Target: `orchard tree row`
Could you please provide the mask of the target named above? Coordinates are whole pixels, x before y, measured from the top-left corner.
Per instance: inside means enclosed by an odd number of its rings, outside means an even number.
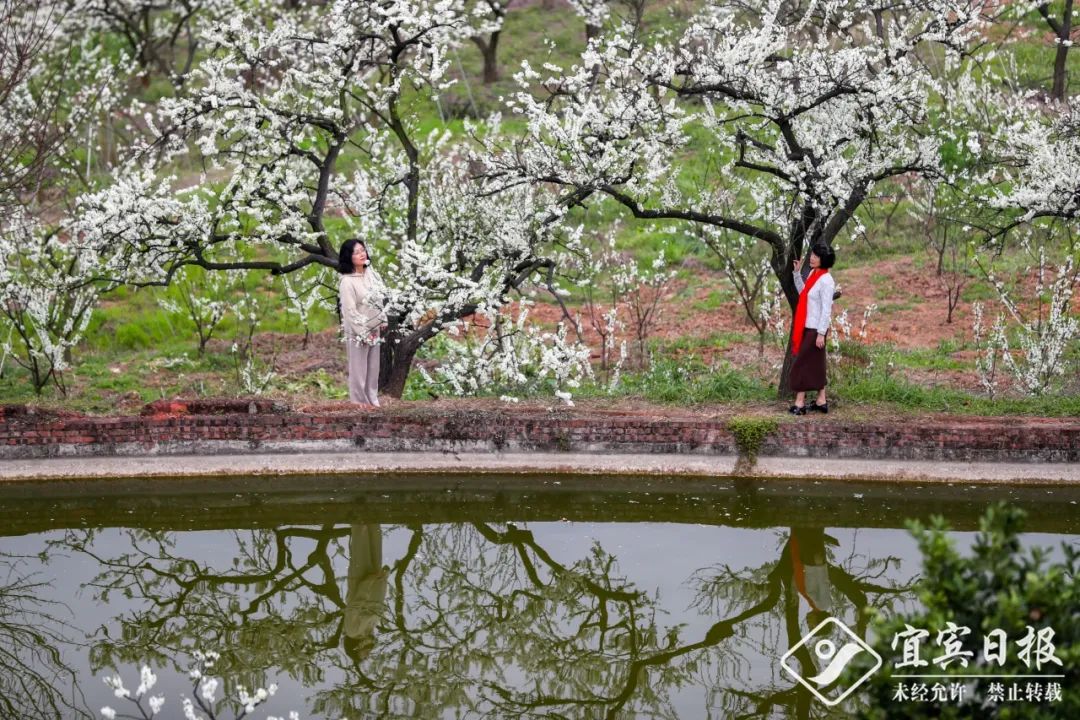
[[[751,246],[764,250],[770,274],[792,310],[797,302],[791,263],[817,243],[831,244],[860,232],[873,208],[935,195],[997,288],[1022,345],[1011,352],[1001,330],[996,347],[1033,379],[1025,388],[1043,393],[1064,370],[1066,348],[1078,330],[1070,299],[1078,274],[1073,236],[1080,197],[1080,116],[1065,103],[1018,86],[1016,68],[995,40],[1032,8],[979,0],[705,2],[675,31],[643,33],[644,2],[569,2],[587,23],[589,43],[573,63],[514,68],[515,91],[491,117],[431,125],[432,106],[460,77],[452,65],[461,48],[474,43],[483,53],[485,82],[500,74],[496,53],[504,21],[515,5],[505,0],[339,0],[307,3],[264,0],[97,0],[81,3],[5,0],[0,101],[7,121],[0,133],[0,306],[4,352],[27,369],[37,388],[58,384],[101,296],[120,286],[170,285],[192,272],[257,271],[300,279],[300,285],[333,287],[338,245],[349,236],[366,240],[389,286],[381,390],[399,397],[418,353],[434,338],[442,338],[442,378],[463,393],[490,383],[547,377],[564,393],[590,371],[579,325],[564,298],[594,281],[601,262],[582,209],[612,207],[633,223],[650,223],[718,248]],[[994,259],[1019,248],[1034,254],[1047,272],[1038,292],[1049,308],[1034,321],[994,271]],[[526,309],[538,294],[563,307],[566,322],[555,332],[532,326]],[[170,87],[154,101],[132,89],[165,76]],[[1072,7],[1061,18],[1035,7],[1068,38]],[[475,317],[488,318],[481,338],[459,332]]]

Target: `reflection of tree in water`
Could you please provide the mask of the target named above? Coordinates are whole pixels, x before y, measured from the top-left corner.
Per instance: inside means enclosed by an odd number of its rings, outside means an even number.
[[[411,526],[405,555],[391,562],[383,557],[381,527],[369,524],[264,530],[234,534],[236,546],[218,556],[231,559],[231,567],[222,568],[177,555],[172,534],[128,530],[132,549],[112,559],[100,556],[90,533],[69,533],[71,546],[94,557],[103,569],[94,584],[103,600],[117,592],[144,600],[140,608],[121,617],[121,638],[99,638],[93,657],[99,665],[132,664],[151,657],[160,664],[198,646],[222,651],[221,673],[249,684],[263,684],[262,672],[282,671],[310,685],[320,685],[312,711],[325,716],[430,717],[452,710],[501,717],[677,717],[669,698],[678,688],[705,681],[715,695],[710,712],[724,709],[724,716],[766,717],[784,708],[800,718],[809,716],[807,696],[787,677],[761,683],[746,675],[751,651],[775,663],[776,648],[787,648],[800,638],[799,598],[808,581],[794,579],[791,536],[783,543],[778,560],[755,570],[734,571],[725,566],[697,572],[698,609],[718,619],[699,637],[686,637],[686,627],[658,624],[659,597],[641,590],[619,574],[616,558],[596,543],[584,557],[563,565],[541,546],[529,530],[512,525],[472,524]],[[851,556],[810,572],[826,579],[837,606],[881,605],[909,588],[877,583],[895,559],[876,560],[859,569]],[[804,545],[813,549],[812,530],[803,530]],[[344,578],[341,571],[340,555],[348,555]],[[821,587],[806,593],[821,598]]]
[[[71,643],[65,634],[71,628],[55,614],[69,610],[60,603],[44,599],[51,589],[23,568],[24,559],[0,553],[0,717],[30,720],[55,720],[59,718],[90,718],[80,693],[75,673],[66,665],[61,650]]]
[[[698,571],[692,580],[696,593],[694,606],[703,613],[719,615],[732,612],[732,608],[749,607],[754,616],[745,618],[724,648],[724,653],[712,656],[717,664],[700,668],[713,692],[712,705],[720,718],[766,718],[781,713],[790,717],[830,716],[829,708],[812,700],[810,693],[778,670],[777,659],[828,616],[842,619],[865,640],[870,608],[891,613],[897,603],[912,599],[913,583],[899,584],[886,580],[889,569],[900,565],[898,557],[870,558],[857,554],[854,541],[847,555],[837,559],[839,542],[820,527],[791,527],[781,535],[778,559],[756,568],[735,569],[725,564]],[[764,656],[776,670],[770,684],[761,684],[752,692],[731,685],[731,681],[745,679],[753,662],[752,655]],[[795,657],[804,676],[814,675],[821,669],[804,647]]]
[[[323,681],[323,669],[309,660],[317,653],[340,647],[344,603],[339,589],[333,559],[345,551],[337,541],[348,536],[349,527],[324,526],[320,528],[291,527],[231,533],[233,543],[224,543],[225,533],[215,533],[216,550],[211,561],[196,560],[177,553],[175,533],[140,530],[122,531],[131,548],[111,558],[98,551],[97,531],[70,530],[57,546],[92,557],[102,569],[90,585],[99,601],[106,604],[115,596],[143,601],[141,605],[114,618],[121,628],[120,637],[111,637],[103,629],[91,649],[91,662],[96,668],[119,667],[144,662],[185,672],[187,668],[186,654],[196,649],[215,649],[224,655],[218,666],[222,673],[251,687],[263,687],[262,670],[274,666],[308,684]],[[100,545],[110,547],[116,543],[109,538]]]

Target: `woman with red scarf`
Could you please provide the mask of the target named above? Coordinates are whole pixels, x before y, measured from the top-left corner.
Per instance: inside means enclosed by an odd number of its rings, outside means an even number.
[[[792,351],[795,356],[790,373],[790,387],[796,394],[794,403],[789,410],[793,415],[806,415],[805,396],[807,391],[817,391],[817,399],[808,410],[828,413],[828,408],[825,388],[827,384],[825,341],[831,321],[831,311],[836,285],[829,270],[835,262],[835,252],[825,244],[817,244],[812,248],[809,258],[810,273],[804,279],[801,273],[801,258],[794,262],[794,283],[800,294],[794,319],[792,335]]]

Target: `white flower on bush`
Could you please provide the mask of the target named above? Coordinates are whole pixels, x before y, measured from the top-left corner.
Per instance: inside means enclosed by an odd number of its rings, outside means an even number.
[[[528,322],[530,302],[523,299],[519,304],[516,317],[503,310],[480,315],[487,323],[481,325],[475,317],[470,324],[459,327],[463,340],[452,339],[450,333],[445,336],[442,345],[445,355],[431,372],[421,367],[421,373],[430,384],[454,395],[474,395],[488,387],[508,386],[527,391],[537,389],[548,383],[553,385],[556,396],[569,403],[571,389],[579,387],[582,380],[592,374],[589,360],[591,353],[589,347],[568,340],[566,326],[560,322],[554,332],[543,331]]]
[[[1030,396],[1042,395],[1052,390],[1059,378],[1066,375],[1070,362],[1068,351],[1073,340],[1080,335],[1080,322],[1072,311],[1074,289],[1080,280],[1080,272],[1071,253],[1056,267],[1048,259],[1048,253],[1042,234],[1033,241],[1030,235],[1025,235],[1021,247],[1034,258],[1034,285],[1029,294],[1021,282],[1011,289],[997,277],[992,268],[976,260],[997,293],[998,301],[1004,311],[993,324],[985,349],[980,346],[982,310],[978,309],[975,320],[976,346],[986,354],[977,363],[981,383],[992,396],[992,379],[997,357],[1021,391]],[[1018,293],[1024,295],[1019,301],[1014,297]]]

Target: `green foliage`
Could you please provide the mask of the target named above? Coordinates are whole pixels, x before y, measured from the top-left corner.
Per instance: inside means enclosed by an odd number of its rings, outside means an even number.
[[[693,304],[691,308],[695,311],[709,311],[718,310],[726,304],[734,299],[733,294],[727,288],[711,290],[705,298]]]
[[[932,718],[1070,719],[1080,717],[1080,694],[1075,691],[1080,680],[1080,581],[1080,550],[1063,542],[1058,559],[1046,548],[1023,549],[1019,537],[1026,513],[1001,503],[987,510],[970,555],[961,555],[948,535],[945,520],[936,516],[927,527],[915,521],[909,525],[923,555],[923,575],[919,597],[921,609],[908,615],[874,616],[873,622],[878,651],[887,661],[859,693],[869,695],[869,705],[859,710],[859,717],[869,720]],[[966,668],[959,662],[915,670],[905,667],[900,672],[930,672],[951,675],[1002,674],[1064,674],[1064,678],[1056,678],[1063,690],[1061,702],[1005,702],[982,707],[990,681],[978,679],[962,703],[900,702],[893,699],[898,679],[893,679],[894,664],[903,657],[890,647],[895,634],[910,626],[931,632],[919,655],[927,660],[939,654],[935,634],[952,622],[971,631],[963,640],[964,649],[975,652]],[[1040,670],[1026,665],[1019,659],[1017,641],[1027,636],[1029,626],[1036,632],[1051,627],[1054,652],[1062,666],[1047,662]],[[996,628],[1004,631],[1008,641],[1005,665],[1000,666],[982,656],[983,636]],[[851,677],[857,678],[866,667],[852,662]],[[955,682],[967,684],[971,681],[957,678]],[[948,686],[948,677],[939,681]]]
[[[148,333],[138,323],[127,323],[116,328],[115,341],[118,346],[125,349],[143,349],[151,346],[152,341]]]
[[[838,342],[839,350],[838,355],[845,360],[859,365],[867,365],[872,361],[873,357],[871,349],[866,345],[855,339],[843,339]]]
[[[743,459],[751,464],[755,462],[765,438],[778,429],[778,423],[774,418],[756,417],[735,417],[728,421],[726,427],[734,436],[736,444]]]
[[[1051,397],[1015,398],[1001,398],[991,399],[960,390],[944,387],[929,387],[916,384],[902,378],[901,373],[889,374],[878,373],[873,375],[853,378],[844,378],[830,386],[830,390],[847,402],[873,405],[890,404],[900,409],[927,412],[942,412],[978,415],[1036,415],[1056,417],[1080,416],[1080,395],[1059,395]]]
[[[287,393],[296,393],[316,389],[325,398],[329,400],[343,400],[349,398],[344,378],[335,378],[324,368],[320,368],[295,381],[286,382],[281,385],[281,389]]]
[[[698,358],[692,356],[676,360],[669,358],[655,358],[647,371],[638,373],[625,373],[614,393],[620,395],[637,396],[651,401],[665,403],[692,404],[739,401],[767,400],[772,398],[772,392],[762,383],[753,379],[734,368],[723,366],[708,366]]]
[[[952,350],[943,350],[943,345],[939,344],[938,348],[929,348],[900,351],[897,355],[896,362],[906,367],[939,370],[961,370],[969,366],[963,361],[951,356]],[[950,347],[949,341],[943,339],[944,348]]]

